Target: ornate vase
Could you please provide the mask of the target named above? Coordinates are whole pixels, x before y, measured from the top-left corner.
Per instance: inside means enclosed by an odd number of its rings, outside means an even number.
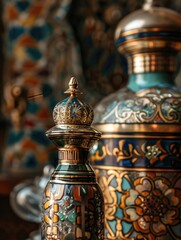
[[[93,111],[88,105],[77,98],[77,94],[79,93],[77,80],[72,77],[69,83],[69,89],[64,93],[69,93],[70,96],[56,105],[53,112],[53,118],[56,125],[45,133],[57,146],[58,148],[59,163],[52,175],[45,189],[43,200],[42,233],[42,240],[67,239],[83,239],[103,239],[104,235],[104,212],[103,195],[96,181],[94,172],[89,163],[87,158],[89,149],[100,137],[100,132],[99,132],[90,126],[93,119]]]
[[[181,48],[181,16],[173,11],[164,8],[151,6],[147,2],[142,9],[134,12],[126,17],[119,23],[115,33],[115,42],[119,52],[127,57],[129,68],[129,79],[127,87],[120,90],[104,99],[96,106],[94,126],[102,132],[102,139],[93,147],[90,158],[96,173],[98,181],[103,192],[105,204],[105,239],[155,239],[159,240],[172,239],[181,239],[181,91],[174,86],[174,74],[176,67],[176,54]]]

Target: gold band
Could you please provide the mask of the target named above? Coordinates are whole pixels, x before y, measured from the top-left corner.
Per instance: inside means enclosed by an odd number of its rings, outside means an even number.
[[[129,72],[131,74],[135,74],[149,72],[175,72],[176,68],[176,59],[175,55],[167,55],[163,53],[143,53],[139,54],[135,54],[129,57],[128,56]]]
[[[53,183],[58,184],[65,184],[66,183],[66,184],[77,185],[93,185],[97,186],[97,182],[92,182],[89,180],[88,182],[76,181],[73,182],[72,180],[70,183],[68,183],[62,180],[56,179],[52,179],[49,181],[51,184],[55,184]]]
[[[87,160],[88,152],[89,151],[81,149],[81,152],[80,149],[75,148],[71,149],[61,148],[58,153],[59,161],[66,163],[65,162],[71,163],[69,162],[73,163],[77,163],[80,162],[85,161],[86,158]]]
[[[123,167],[115,166],[107,166],[93,165],[94,169],[97,170],[95,169],[104,170],[111,170],[109,169],[114,170],[121,171],[136,172],[134,171],[139,172],[176,172],[180,173],[181,171],[181,169],[172,169],[168,168],[170,169],[154,168],[145,168],[139,167],[141,168],[134,168],[136,167],[132,168]]]
[[[162,53],[166,52],[175,51],[180,51],[181,47],[181,42],[174,41],[172,42],[167,42],[163,39],[151,39],[153,40],[147,39],[134,39],[132,40],[133,39],[129,40],[125,43],[118,46],[118,51],[123,54],[127,55],[131,54],[140,53],[151,51],[155,52],[156,51],[161,51]]]
[[[143,33],[152,32],[152,33],[155,32],[155,33],[159,32],[157,33],[162,32],[171,32],[170,26],[168,27],[163,27],[163,26],[161,27],[157,26],[159,27],[155,26],[157,27],[153,26],[155,27],[143,28],[132,29],[124,32],[121,32],[121,35],[117,36],[119,37],[125,37],[130,36],[136,34]],[[179,33],[181,32],[181,29],[178,27],[173,26],[172,30],[173,34],[174,32]]]
[[[104,133],[103,134],[102,136],[108,134],[115,134],[119,135],[126,134],[130,134],[134,133],[134,135],[138,133],[148,134],[155,133],[163,133],[168,136],[168,135],[176,137],[178,134],[180,139],[181,131],[181,125],[177,124],[120,124],[106,123],[104,124],[95,124],[94,127],[100,131]]]

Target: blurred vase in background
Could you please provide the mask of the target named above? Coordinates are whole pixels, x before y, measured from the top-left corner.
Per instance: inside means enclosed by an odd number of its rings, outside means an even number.
[[[6,147],[4,152],[3,161],[3,172],[18,175],[36,174],[40,172],[42,168],[50,159],[50,155],[55,155],[50,143],[43,133],[52,125],[51,116],[51,111],[52,107],[56,101],[56,95],[60,95],[66,78],[73,74],[80,76],[81,72],[81,67],[80,58],[76,52],[73,34],[69,25],[66,21],[66,15],[69,9],[70,0],[36,1],[28,1],[30,0],[18,1],[3,1],[3,20],[5,32],[4,37],[4,51],[5,59],[4,82],[4,100],[3,109],[4,113],[11,125],[8,132]],[[66,59],[67,50],[64,48],[69,46],[70,51],[69,60]],[[72,66],[76,67],[71,70]]]
[[[67,20],[66,16],[69,11],[72,0],[58,0],[54,6],[51,10],[51,14],[48,15],[47,21],[49,25],[53,26],[54,31],[52,32],[51,36],[48,41],[47,46],[47,57],[49,73],[49,81],[54,83],[54,85],[58,91],[55,91],[56,99],[59,99],[62,94],[62,97],[66,88],[70,78],[74,75],[81,79],[82,86],[84,86],[84,79],[83,79],[81,55],[79,46],[75,38],[73,30],[70,24]]]
[[[43,169],[43,173],[41,177],[37,176],[33,179],[25,180],[20,183],[14,187],[10,195],[10,203],[13,210],[20,218],[26,221],[27,221],[40,224],[41,222],[41,208],[43,193],[48,181],[49,181],[50,175],[53,171],[54,170],[53,166],[49,165],[46,165]],[[41,239],[40,228],[39,230],[31,232],[28,239],[31,240],[39,240]]]

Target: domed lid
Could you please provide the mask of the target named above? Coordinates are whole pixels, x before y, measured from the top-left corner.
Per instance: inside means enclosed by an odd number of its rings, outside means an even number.
[[[172,10],[161,7],[157,7],[153,6],[153,1],[147,1],[143,8],[132,13],[127,16],[122,20],[121,20],[116,29],[115,36],[115,42],[120,51],[124,53],[131,52],[135,52],[140,50],[145,51],[145,49],[150,49],[154,48],[155,49],[170,48],[176,50],[181,50],[181,17],[179,14]]]
[[[53,111],[53,118],[56,125],[64,124],[68,124],[68,125],[72,124],[77,125],[86,125],[90,126],[93,120],[93,109],[84,102],[77,98],[77,95],[82,93],[78,90],[78,82],[76,78],[72,77],[70,80],[69,85],[69,89],[64,92],[70,94],[70,97],[69,97],[58,103],[55,107]]]
[[[101,133],[95,129],[90,126],[93,120],[93,109],[89,105],[78,98],[77,95],[81,93],[78,88],[78,80],[72,77],[69,83],[69,88],[64,92],[70,94],[69,97],[57,103],[53,111],[53,118],[56,125],[52,128],[46,132],[47,137],[49,137],[54,143],[60,147],[76,147],[89,148],[93,145],[94,141],[100,138]]]

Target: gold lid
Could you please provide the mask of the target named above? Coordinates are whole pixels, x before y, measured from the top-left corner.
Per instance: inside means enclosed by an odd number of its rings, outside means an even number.
[[[95,129],[90,126],[93,120],[93,109],[86,103],[79,99],[77,95],[81,93],[78,88],[78,82],[76,78],[72,77],[69,83],[69,88],[64,92],[70,94],[69,97],[57,103],[53,111],[53,118],[56,125],[52,128],[46,132],[46,136],[52,140],[58,147],[62,147],[66,148],[75,147],[89,149],[93,145],[95,141],[99,139],[101,135],[101,133]]]
[[[62,124],[66,124],[71,125],[69,124],[78,125],[91,125],[91,124],[93,120],[93,109],[84,102],[80,100],[77,96],[77,95],[82,93],[78,90],[78,82],[76,78],[72,77],[69,82],[69,88],[64,92],[71,95],[69,97],[58,103],[55,107],[53,111],[53,118],[56,125]]]

